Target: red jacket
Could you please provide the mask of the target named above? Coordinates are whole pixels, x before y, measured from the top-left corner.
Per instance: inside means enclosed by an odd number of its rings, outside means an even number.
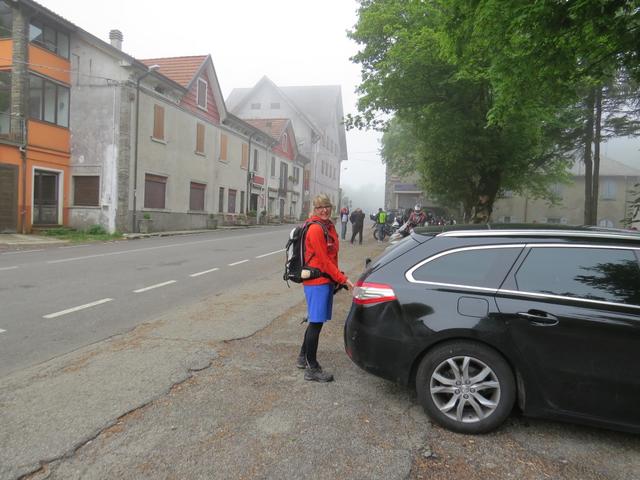
[[[328,232],[328,242],[325,238],[324,231],[320,225],[311,224],[307,231],[305,241],[305,263],[309,266],[314,267],[327,274],[338,284],[344,284],[348,278],[339,270],[338,263],[338,258],[339,244],[338,235],[334,225],[329,219],[325,222],[319,217],[314,215],[306,221],[317,221],[325,224]],[[316,279],[303,281],[303,285],[318,285],[330,283],[329,279],[325,277],[320,277]]]

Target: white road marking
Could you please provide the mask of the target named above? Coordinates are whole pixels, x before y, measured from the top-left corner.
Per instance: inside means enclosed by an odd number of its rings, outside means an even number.
[[[250,260],[247,259],[243,260],[229,264],[227,265],[230,266],[235,266],[240,264],[245,263],[249,261]]]
[[[189,275],[191,277],[195,277],[199,276],[213,272],[217,271],[220,269],[217,267],[215,268],[214,268]]]
[[[254,257],[257,259],[262,258],[275,254],[280,253],[285,251],[285,249],[281,249],[279,250],[261,255]]]
[[[5,333],[6,331],[7,330],[0,329],[0,333]]]
[[[103,304],[109,302],[113,300],[112,298],[105,298],[100,300],[83,305],[75,307],[70,308],[65,310],[49,314],[43,316],[43,318],[49,319],[54,318],[88,308]]]
[[[44,251],[44,249],[35,249],[31,250],[24,250],[9,252],[2,253],[2,255],[12,255],[24,253],[28,253]]]
[[[172,284],[177,282],[175,280],[171,280],[169,281],[157,284],[147,287],[132,291],[134,292],[132,293],[140,293]]]
[[[12,267],[1,267],[0,270],[1,271],[17,269],[19,267],[15,266],[10,266]]]
[[[227,240],[244,239],[257,236],[263,236],[282,233],[276,230],[262,233],[250,234],[242,236],[233,236],[189,242],[176,243],[145,248],[132,249],[106,253],[89,255],[56,260],[47,261],[48,264],[55,264],[87,259],[111,256],[161,249],[193,245],[203,243],[219,242]]]

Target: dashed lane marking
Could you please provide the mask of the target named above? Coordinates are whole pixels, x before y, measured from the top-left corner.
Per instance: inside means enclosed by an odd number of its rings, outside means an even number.
[[[254,257],[257,259],[262,258],[275,254],[280,253],[285,251],[285,249],[281,249],[279,250],[261,255]]]
[[[0,271],[3,271],[16,269],[19,267],[15,266],[12,266],[10,267],[0,267]]]
[[[89,308],[103,304],[109,302],[113,300],[112,298],[105,298],[100,300],[86,304],[74,307],[68,309],[53,313],[42,316],[46,319],[50,319],[65,315],[71,313]]]
[[[0,334],[3,333],[7,332],[5,331],[7,330],[0,329]]]
[[[140,293],[148,291],[154,289],[166,286],[171,284],[176,283],[176,280],[172,280],[165,282],[139,289],[133,291],[133,293]]]
[[[227,265],[230,266],[235,266],[240,264],[245,263],[249,261],[250,260],[247,259],[243,260],[229,264]]]
[[[217,271],[220,269],[217,267],[211,269],[195,273],[188,275],[191,277],[196,277],[207,274],[213,272]]]

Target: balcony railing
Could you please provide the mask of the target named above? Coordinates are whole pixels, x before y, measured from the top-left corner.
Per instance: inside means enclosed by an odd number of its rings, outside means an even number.
[[[0,142],[5,143],[19,144],[21,145],[25,143],[25,123],[24,118],[6,113],[0,111]]]

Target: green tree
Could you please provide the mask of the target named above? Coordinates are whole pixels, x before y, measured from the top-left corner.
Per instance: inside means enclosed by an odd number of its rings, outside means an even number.
[[[363,0],[361,4],[358,23],[349,35],[363,47],[352,59],[362,66],[359,108],[362,115],[348,118],[347,123],[350,127],[388,127],[382,157],[394,166],[415,165],[430,195],[449,202],[456,201],[462,204],[467,218],[476,222],[489,220],[493,202],[502,188],[520,191],[526,189],[543,194],[548,184],[562,176],[567,164],[562,155],[549,155],[558,147],[548,140],[551,132],[565,130],[559,123],[560,115],[547,115],[543,122],[538,110],[514,109],[504,113],[504,122],[488,123],[488,118],[494,106],[495,91],[483,69],[488,59],[482,48],[482,42],[474,41],[473,25],[469,20],[475,13],[475,2],[400,0]],[[408,133],[417,139],[413,153],[402,137]],[[390,113],[398,118],[398,125],[389,122]]]
[[[480,70],[490,79],[495,91],[495,102],[489,116],[491,122],[499,124],[506,122],[511,112],[525,109],[533,112],[538,111],[542,119],[551,112],[578,107],[582,110],[581,121],[581,135],[572,137],[577,141],[575,146],[585,164],[585,189],[584,222],[593,225],[597,219],[598,184],[601,142],[610,134],[635,134],[638,130],[637,89],[634,84],[640,79],[640,3],[636,0],[585,0],[525,2],[504,2],[496,0],[475,1],[476,13],[469,21],[477,35],[476,45],[485,47],[489,59],[488,68]],[[476,65],[472,63],[465,70],[469,76],[477,71]]]

